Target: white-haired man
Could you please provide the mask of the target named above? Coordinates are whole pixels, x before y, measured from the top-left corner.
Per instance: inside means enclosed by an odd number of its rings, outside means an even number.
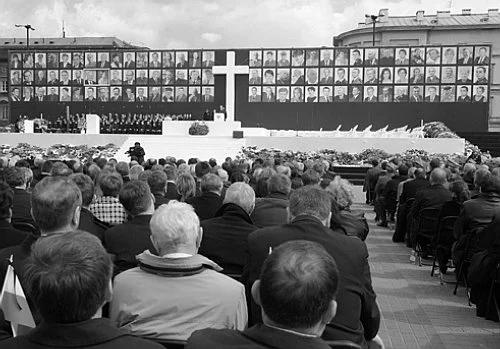
[[[110,309],[110,317],[120,327],[130,331],[134,335],[152,339],[187,340],[193,331],[209,327],[221,329],[244,329],[247,324],[247,309],[244,285],[218,272],[222,269],[214,262],[198,254],[202,233],[197,215],[189,204],[173,201],[168,204],[160,206],[152,216],[150,223],[153,244],[159,255],[147,251],[137,256],[139,267],[125,271],[115,278],[114,293]]]
[[[242,182],[235,182],[227,189],[223,203],[223,205],[219,210],[214,218],[202,222],[204,236],[200,248],[200,253],[215,261],[224,268],[224,274],[241,275],[246,262],[247,246],[247,236],[258,228],[254,224],[250,216],[255,206],[255,194],[253,189],[249,185]]]

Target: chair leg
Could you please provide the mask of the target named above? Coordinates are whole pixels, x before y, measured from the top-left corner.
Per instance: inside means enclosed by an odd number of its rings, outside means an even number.
[[[434,275],[434,271],[436,267],[437,253],[437,247],[434,251],[433,263],[432,266],[431,273],[431,277],[435,276]]]
[[[453,293],[455,295],[457,294],[458,284],[459,286],[460,278],[462,273],[463,263],[464,265],[464,261],[463,259],[460,263],[457,274],[457,279],[455,285],[455,287]]]

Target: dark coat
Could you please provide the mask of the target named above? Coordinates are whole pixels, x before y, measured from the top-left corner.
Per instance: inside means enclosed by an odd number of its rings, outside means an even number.
[[[444,203],[452,199],[452,193],[442,185],[435,184],[423,189],[416,192],[415,201],[412,207],[411,214],[412,217],[417,218],[419,213],[422,209],[429,208],[434,208],[440,210]]]
[[[10,223],[5,220],[0,220],[0,249],[21,244],[25,240],[28,235],[28,233],[18,230],[12,227]]]
[[[217,212],[223,204],[223,200],[221,196],[215,193],[211,192],[205,192],[200,195],[186,199],[186,203],[190,204],[194,208],[196,213],[201,221],[209,219],[214,218]]]
[[[164,204],[168,204],[168,203],[170,200],[169,199],[164,196],[166,195],[158,194],[153,194],[155,199],[154,205],[155,209],[156,209],[160,206]]]
[[[131,268],[137,267],[136,255],[140,254],[146,250],[150,250],[155,255],[156,251],[152,244],[150,237],[151,233],[149,225],[152,215],[139,215],[124,223],[113,227],[105,231],[104,238],[104,245],[109,253],[114,255],[115,273],[119,273]]]
[[[396,211],[397,201],[397,192],[399,183],[407,179],[407,177],[405,176],[397,175],[392,178],[386,185],[384,189],[385,207],[386,210],[390,212],[394,212]]]
[[[111,226],[96,218],[89,210],[82,207],[81,209],[80,218],[78,229],[88,232],[97,237],[102,241],[104,241],[104,232]]]
[[[166,191],[165,197],[170,200],[178,200],[180,196],[177,190],[177,188],[176,184],[171,182],[167,182]]]
[[[190,337],[185,348],[188,349],[203,349],[207,348],[228,349],[232,348],[245,349],[263,349],[267,348],[274,349],[330,349],[329,345],[319,338],[304,337],[276,329],[263,325],[257,325],[242,331],[238,331],[226,329],[207,329],[196,331]]]
[[[406,202],[406,201],[410,199],[414,199],[416,196],[417,191],[421,189],[427,188],[431,185],[430,184],[428,180],[424,178],[417,178],[415,179],[407,182],[403,184],[403,189],[401,195],[399,199],[400,204],[402,204]]]
[[[289,205],[289,200],[287,195],[282,193],[272,193],[265,198],[258,198],[255,204],[255,208],[251,215],[254,224],[260,228],[265,227],[286,224],[288,220],[288,216],[287,209]]]
[[[245,286],[250,287],[259,276],[262,265],[270,250],[285,242],[293,240],[305,240],[319,243],[335,258],[340,274],[340,286],[337,298],[338,307],[336,316],[327,327],[323,335],[323,339],[332,340],[346,339],[361,345],[365,345],[365,340],[371,339],[377,334],[380,323],[380,314],[376,301],[376,296],[372,286],[370,270],[368,262],[368,252],[366,246],[360,239],[335,232],[326,227],[316,218],[309,216],[299,216],[292,223],[277,227],[270,227],[257,230],[248,236],[249,263],[244,276]],[[251,316],[254,323],[260,322],[260,311],[253,303]]]
[[[4,349],[31,349],[54,348],[81,348],[104,349],[120,349],[124,348],[145,349],[162,349],[162,345],[143,339],[138,338],[118,329],[112,325],[109,319],[99,318],[73,324],[42,324],[25,335],[3,341],[0,346]]]
[[[373,167],[369,169],[366,173],[364,183],[363,191],[369,191],[367,190],[373,191],[375,188],[375,186],[379,177],[381,173],[381,168],[377,166],[378,167]]]
[[[25,190],[16,188],[13,189],[14,192],[12,210],[12,221],[29,223],[35,225],[35,223],[31,215],[31,194]]]
[[[248,249],[247,238],[250,233],[257,229],[250,217],[241,207],[231,203],[227,203],[221,207],[214,218],[208,220],[202,221],[201,225],[203,229],[203,236],[199,252],[202,255],[214,261],[224,269],[223,273],[230,274],[242,274],[247,258]]]

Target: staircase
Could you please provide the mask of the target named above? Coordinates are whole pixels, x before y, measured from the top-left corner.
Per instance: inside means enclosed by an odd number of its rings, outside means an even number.
[[[202,160],[207,160],[210,158],[214,158],[221,164],[227,156],[234,158],[246,143],[245,139],[234,139],[231,137],[214,137],[192,136],[169,136],[147,135],[132,135],[125,141],[116,155],[117,161],[129,161],[128,156],[124,153],[137,142],[140,142],[146,153],[145,159],[152,158],[158,159],[168,156],[172,156],[178,159],[183,159],[187,161],[190,158],[198,158]]]
[[[458,135],[463,138],[464,138],[473,144],[477,146],[483,151],[489,151],[493,157],[500,157],[500,132],[459,132]]]

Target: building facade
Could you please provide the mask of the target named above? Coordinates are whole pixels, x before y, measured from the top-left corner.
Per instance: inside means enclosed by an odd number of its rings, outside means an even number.
[[[492,46],[491,59],[490,85],[489,131],[500,131],[500,73],[496,65],[500,63],[500,14],[498,9],[490,9],[487,13],[473,14],[469,9],[465,9],[459,14],[453,14],[448,11],[439,11],[435,14],[427,15],[422,11],[417,11],[416,16],[390,16],[388,9],[381,9],[373,31],[373,20],[367,17],[366,22],[358,23],[358,28],[345,32],[333,38],[333,46],[373,46],[373,40],[376,46],[395,46],[402,47],[410,45],[470,45],[487,44]]]

